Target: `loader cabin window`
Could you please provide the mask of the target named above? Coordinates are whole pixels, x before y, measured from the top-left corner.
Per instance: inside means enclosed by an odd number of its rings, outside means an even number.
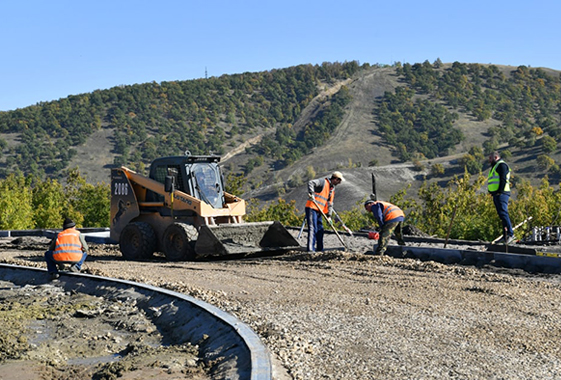
[[[191,171],[198,197],[215,208],[223,208],[223,193],[220,174],[216,164],[206,163],[196,163],[191,166]]]

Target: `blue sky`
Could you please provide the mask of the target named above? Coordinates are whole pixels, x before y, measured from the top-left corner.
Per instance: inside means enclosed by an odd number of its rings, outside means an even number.
[[[439,59],[443,62],[484,63],[551,68],[561,70],[560,28],[561,0],[521,1],[517,0],[423,1],[416,0],[388,1],[368,0],[362,1],[301,0],[266,1],[163,0],[155,1],[6,0],[0,3],[0,50],[0,112],[125,84],[194,79],[220,75],[270,70],[302,64],[356,60],[362,63],[390,64],[396,61],[414,63]]]

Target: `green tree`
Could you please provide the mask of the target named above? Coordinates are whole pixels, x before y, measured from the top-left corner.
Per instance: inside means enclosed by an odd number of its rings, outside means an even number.
[[[473,180],[467,170],[462,177],[456,176],[443,188],[434,183],[430,184],[426,182],[420,188],[418,194],[419,201],[407,199],[405,190],[393,196],[390,201],[406,211],[406,223],[411,224],[431,235],[446,237],[450,226],[450,238],[474,240],[491,240],[500,229],[492,219],[497,217],[491,198],[485,193],[480,192],[481,187],[485,184],[486,178],[480,174]]]
[[[95,185],[87,183],[82,184],[77,190],[76,197],[74,201],[74,207],[82,214],[83,218],[82,224],[86,227],[109,227],[110,223],[110,185],[103,182]]]
[[[5,179],[0,181],[0,194],[3,194],[0,198],[0,229],[6,230],[19,229],[30,229],[34,228],[33,219],[32,192],[29,185],[22,173],[17,174],[11,174]]]
[[[366,200],[366,197],[359,201],[358,201],[352,209],[339,212],[338,213],[341,218],[343,222],[347,227],[353,231],[357,231],[361,229],[373,229],[375,225],[374,219],[371,213],[367,213],[364,209],[363,205]],[[337,223],[338,227],[340,225]]]
[[[279,197],[276,202],[273,202],[264,208],[260,208],[258,200],[252,199],[248,206],[249,211],[246,216],[246,220],[249,222],[266,221],[279,221],[281,224],[291,226],[296,226],[300,225],[303,219],[302,215],[296,207],[296,202],[293,200],[289,202]]]
[[[306,167],[305,180],[309,181],[315,178],[317,174],[313,166],[312,167],[311,165]]]
[[[531,223],[523,226],[516,233],[518,236],[523,235],[523,231],[528,231],[531,225],[544,226],[555,225],[559,224],[559,220],[561,209],[561,193],[550,185],[546,175],[542,180],[539,187],[533,187],[528,180],[521,180],[517,186],[517,195],[516,199],[509,207],[509,212],[514,224],[525,220],[529,217],[533,217]]]
[[[470,154],[465,154],[459,161],[461,166],[467,170],[470,174],[475,174],[479,173],[482,169],[482,162],[472,155]]]
[[[32,190],[33,218],[34,227],[39,229],[48,228],[60,228],[64,219],[63,215],[63,211],[66,207],[67,198],[62,185],[56,180],[46,179],[45,181],[41,181],[36,183]]]
[[[67,200],[63,212],[63,217],[68,217],[74,220],[77,226],[83,226],[84,216],[82,212],[77,208],[81,202],[80,195],[81,188],[87,184],[85,178],[80,175],[78,168],[73,168],[68,170],[67,174],[66,183],[64,190]]]
[[[434,176],[439,176],[444,174],[445,172],[444,166],[443,165],[439,163],[436,163],[431,166],[431,174]]]
[[[234,195],[239,196],[243,195],[243,187],[247,181],[243,174],[239,174],[237,175],[232,172],[229,172],[226,178],[225,189],[227,193]]]
[[[557,143],[555,139],[553,137],[549,136],[544,136],[541,140],[542,146],[545,153],[550,153],[554,152],[557,148]]]
[[[543,155],[539,155],[536,160],[539,168],[543,170],[547,170],[556,163],[555,162],[552,158],[546,155],[541,154]]]

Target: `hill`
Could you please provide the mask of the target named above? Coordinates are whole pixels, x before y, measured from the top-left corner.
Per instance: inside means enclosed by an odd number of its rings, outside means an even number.
[[[153,157],[182,154],[186,150],[199,154],[211,152],[222,154],[225,173],[243,174],[246,179],[243,198],[256,198],[265,202],[281,197],[295,200],[302,210],[307,179],[327,176],[333,169],[342,171],[347,180],[337,190],[337,209],[348,209],[371,192],[370,173],[376,174],[378,195],[384,199],[409,185],[408,194],[414,195],[423,180],[436,181],[443,186],[454,174],[462,174],[466,165],[474,171],[486,169],[484,153],[492,149],[506,150],[515,175],[537,184],[547,173],[553,181],[558,181],[560,153],[555,141],[560,135],[560,99],[559,72],[547,69],[442,62],[387,66],[349,63],[317,66],[306,65],[260,73],[247,73],[204,80],[123,86],[88,94],[76,95],[54,102],[42,103],[19,110],[0,113],[0,174],[4,176],[16,170],[41,176],[61,176],[67,168],[78,167],[90,182],[109,181],[110,167],[123,164],[142,172]],[[442,165],[438,175],[432,174],[435,163]]]
[[[378,196],[382,199],[388,199],[399,190],[406,189],[409,196],[415,196],[423,181],[436,181],[443,187],[455,175],[463,175],[462,158],[474,147],[481,147],[492,138],[488,130],[499,125],[500,121],[490,118],[482,121],[465,112],[458,112],[458,118],[454,124],[456,128],[460,129],[465,137],[448,155],[431,159],[420,159],[415,162],[403,162],[394,155],[395,148],[388,144],[380,133],[378,124],[374,115],[375,109],[386,92],[394,92],[396,88],[405,84],[399,78],[394,67],[367,69],[354,77],[348,85],[352,99],[345,111],[345,116],[333,135],[323,146],[316,148],[295,165],[275,172],[276,179],[249,191],[246,196],[267,200],[273,199],[278,196],[279,190],[295,177],[305,177],[307,168],[314,167],[317,177],[328,176],[331,171],[339,169],[347,180],[337,188],[337,208],[343,210],[351,208],[358,202],[371,193],[371,174],[375,175]],[[515,178],[528,180],[536,187],[547,173],[552,183],[559,180],[558,173],[546,170],[538,164],[537,157],[544,153],[538,137],[538,141],[531,144],[511,144],[504,142],[497,144],[496,149],[507,150],[513,155],[509,159]],[[281,197],[291,200],[295,200],[302,211],[306,196],[306,185],[300,185],[289,189]],[[445,170],[443,174],[437,176],[431,175],[431,167],[435,164],[441,164]],[[516,67],[498,66],[500,72],[507,76],[516,71]],[[560,150],[556,149],[548,155],[556,162],[561,162]],[[479,159],[483,171],[488,170],[486,156]],[[559,72],[547,70],[548,75],[559,77]],[[453,64],[442,64],[443,71],[450,68]],[[260,174],[252,173],[251,178]]]

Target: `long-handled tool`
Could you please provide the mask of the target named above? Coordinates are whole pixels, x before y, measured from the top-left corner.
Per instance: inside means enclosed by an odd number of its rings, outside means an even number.
[[[306,217],[304,217],[304,219],[302,223],[301,227],[299,231],[299,235],[298,233],[297,239],[300,239],[303,232],[303,230],[306,224]]]
[[[321,214],[328,222],[340,241],[347,250],[347,247],[343,240],[337,231],[331,220],[327,217],[318,204],[315,200],[316,199],[311,198],[312,201],[315,205]]]
[[[334,208],[333,211],[336,216],[339,220],[342,226],[347,232],[350,236],[353,236],[353,234],[351,230],[346,226],[341,218],[337,212],[336,212]]]
[[[514,228],[513,226],[513,231],[524,224],[529,221],[534,217],[530,216],[522,222],[517,225]],[[504,238],[503,235],[501,235],[491,242],[491,244],[495,244],[497,242],[502,238]]]
[[[374,173],[371,173],[372,188],[372,192],[370,195],[370,199],[376,201],[377,201],[376,183],[376,179]]]

